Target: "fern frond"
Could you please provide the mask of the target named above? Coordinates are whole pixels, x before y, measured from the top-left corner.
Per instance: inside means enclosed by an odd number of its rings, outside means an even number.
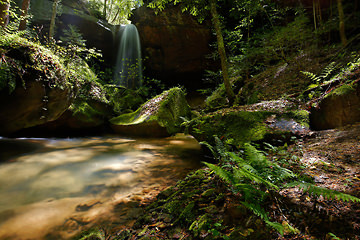
[[[284,234],[285,227],[281,224],[277,222],[272,222],[268,220],[264,220],[267,225],[273,228],[283,236]]]
[[[246,161],[245,160],[235,153],[233,152],[229,152],[228,155],[231,160],[232,161],[236,163],[241,165],[242,164]]]
[[[328,77],[334,72],[336,68],[336,63],[334,62],[332,62],[324,68],[319,76],[319,78],[323,79],[324,80]]]
[[[265,168],[270,166],[271,164],[267,159],[265,155],[260,151],[250,144],[246,143],[245,145],[244,143],[245,160],[256,169],[260,169]]]
[[[244,178],[254,182],[266,185],[266,186],[277,190],[278,188],[279,187],[269,181],[266,180],[259,175],[256,170],[249,165],[243,165],[236,169],[235,168],[233,173],[237,180],[238,179]]]
[[[199,144],[207,147],[210,151],[213,156],[213,157],[217,159],[219,156],[217,152],[214,147],[207,142],[205,141],[201,141],[203,142],[199,142]]]
[[[242,202],[243,205],[250,210],[256,215],[260,217],[266,224],[273,228],[277,231],[282,235],[284,234],[284,226],[282,226],[282,224],[275,222],[271,222],[266,212],[265,211],[260,205],[247,202]]]
[[[267,193],[263,191],[256,188],[255,185],[243,183],[238,183],[240,184],[235,184],[234,186],[237,193],[242,193],[246,201],[248,202],[248,200],[250,201],[259,202],[259,199],[263,199],[266,195]]]
[[[287,186],[292,187],[298,187],[304,191],[305,192],[309,192],[307,193],[325,197],[331,199],[335,199],[339,200],[346,201],[360,202],[360,199],[354,196],[336,191],[336,190],[329,189],[316,186],[313,184],[305,182],[294,182],[287,184]]]
[[[295,178],[296,176],[296,174],[294,173],[289,169],[282,167],[275,163],[272,163],[273,170],[274,174],[277,179],[277,181],[282,181],[288,179]]]
[[[216,165],[210,163],[204,162],[203,163],[213,171],[214,171],[215,174],[224,180],[229,183],[234,184],[234,179],[232,173],[231,173],[224,169]]]
[[[245,207],[252,211],[255,215],[259,216],[262,220],[266,220],[268,221],[269,219],[267,214],[265,210],[266,209],[264,209],[259,205],[254,203],[246,202],[241,202]]]
[[[319,82],[321,80],[316,74],[309,72],[305,71],[301,71],[301,73],[305,75],[307,77],[313,82]]]
[[[228,155],[228,150],[220,139],[216,136],[215,137],[215,147],[217,151],[221,158],[226,159]]]

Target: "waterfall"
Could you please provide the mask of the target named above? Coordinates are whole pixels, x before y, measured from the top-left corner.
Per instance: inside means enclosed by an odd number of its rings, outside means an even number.
[[[130,25],[121,26],[118,32],[119,38],[119,42],[115,68],[114,79],[114,84],[128,88],[139,88],[142,84],[142,71],[141,48],[139,35],[135,25],[129,24]]]

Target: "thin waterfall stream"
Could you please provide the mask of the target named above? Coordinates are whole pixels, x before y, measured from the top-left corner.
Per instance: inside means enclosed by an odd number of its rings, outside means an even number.
[[[126,224],[129,219],[129,214],[137,218],[136,203],[147,201],[165,188],[172,185],[192,170],[199,168],[202,155],[199,144],[191,137],[183,136],[160,139],[138,139],[107,137],[100,137],[65,139],[0,139],[0,239],[28,240],[33,239],[69,239],[75,234],[101,222],[116,225]]]
[[[135,25],[131,24],[127,24],[129,25],[120,26],[116,34],[117,34],[116,38],[118,42],[116,62],[115,66],[114,83],[119,86],[135,89],[141,87],[143,78],[142,71],[141,47],[139,34]]]

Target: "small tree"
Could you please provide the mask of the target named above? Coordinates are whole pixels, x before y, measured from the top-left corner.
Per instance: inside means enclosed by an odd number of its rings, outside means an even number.
[[[53,38],[54,35],[55,23],[57,13],[57,9],[58,5],[59,4],[61,0],[54,0],[52,8],[52,14],[50,24],[49,35],[49,39]]]
[[[222,73],[223,80],[227,96],[230,104],[234,102],[235,95],[232,89],[229,77],[228,70],[228,64],[222,32],[221,24],[219,15],[217,11],[217,2],[221,0],[200,0],[196,1],[190,0],[157,0],[150,3],[149,6],[161,10],[165,9],[166,5],[169,3],[174,3],[175,6],[178,3],[182,3],[182,7],[183,11],[187,11],[194,16],[198,16],[201,20],[205,18],[206,15],[210,13],[217,38],[217,44],[219,56],[220,56]]]
[[[19,27],[20,32],[21,30],[25,30],[26,29],[27,19],[27,15],[30,4],[30,0],[23,0],[21,10],[20,22]]]
[[[4,28],[6,27],[9,21],[9,14],[10,4],[10,0],[0,0],[0,26]]]
[[[342,0],[337,0],[337,5],[339,17],[339,32],[342,44],[344,47],[347,43],[347,40],[345,32],[345,26],[344,13],[342,5]]]

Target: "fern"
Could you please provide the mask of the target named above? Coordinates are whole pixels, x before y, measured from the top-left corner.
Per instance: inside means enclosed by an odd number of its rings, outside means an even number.
[[[207,147],[210,151],[215,159],[218,159],[219,157],[219,156],[215,148],[207,142],[205,141],[201,141],[203,142],[199,142],[199,144]]]
[[[310,72],[305,71],[301,71],[301,73],[305,75],[307,77],[313,82],[320,82],[321,80],[321,78],[315,74]]]
[[[228,160],[229,155],[228,157],[229,152],[228,150],[221,140],[216,136],[215,137],[215,147],[214,147],[205,141],[200,142],[200,144],[205,146],[210,150],[214,157],[216,159],[224,161]]]
[[[329,199],[335,199],[345,201],[360,202],[360,199],[354,196],[336,191],[331,189],[324,188],[316,186],[313,184],[305,182],[293,182],[286,185],[288,187],[297,187],[305,192],[307,192],[314,195],[320,196],[320,195]]]
[[[333,72],[337,69],[337,66],[335,62],[332,62],[324,68],[319,76],[321,79],[325,80],[330,76],[331,76]]]
[[[285,228],[282,224],[275,222],[271,222],[266,212],[261,206],[264,200],[268,197],[270,192],[290,187],[297,187],[310,194],[321,195],[330,199],[336,199],[346,201],[360,202],[359,198],[329,189],[318,187],[310,183],[296,181],[286,184],[284,182],[297,177],[291,170],[284,168],[273,162],[268,160],[263,153],[250,144],[244,144],[244,150],[243,155],[228,151],[226,147],[219,138],[215,138],[216,145],[215,147],[203,142],[214,154],[220,160],[225,164],[222,167],[208,163],[203,163],[207,166],[217,175],[225,181],[229,183],[232,191],[236,193],[240,193],[244,198],[242,204],[256,215],[260,217],[267,225],[275,229],[280,233],[283,234]],[[290,225],[286,227],[294,233],[298,231]],[[325,75],[330,73],[330,67]],[[267,190],[264,191],[264,186]]]
[[[224,159],[225,161],[228,157],[229,150],[228,152],[228,150],[221,140],[216,136],[215,137],[215,146],[218,153],[220,157]]]
[[[331,77],[334,72],[338,69],[338,65],[334,62],[332,62],[326,66],[319,75],[317,75],[313,73],[305,71],[300,71],[313,82],[317,83],[321,83],[325,81],[330,77]]]
[[[242,204],[250,210],[256,215],[260,217],[265,223],[276,230],[282,235],[284,234],[284,225],[283,227],[281,223],[275,222],[270,221],[268,215],[265,211],[260,205],[247,202],[242,202]]]
[[[234,169],[234,173],[233,173],[236,178],[240,180],[240,179],[244,179],[252,181],[256,183],[263,184],[269,188],[278,189],[278,187],[269,181],[268,181],[260,176],[260,174],[250,165],[245,164],[236,169]]]
[[[233,176],[233,174],[226,170],[216,165],[210,163],[204,162],[204,164],[212,170],[218,176],[227,182],[233,184],[235,183]]]

